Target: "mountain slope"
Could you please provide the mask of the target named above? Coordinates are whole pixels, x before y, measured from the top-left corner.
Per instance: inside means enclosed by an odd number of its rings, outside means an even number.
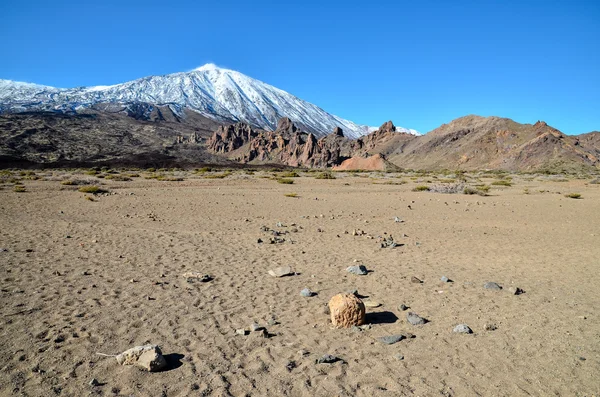
[[[235,71],[219,68],[212,64],[208,64],[192,71],[159,76],[151,76],[117,85],[67,89],[61,89],[31,84],[0,80],[0,112],[17,112],[34,110],[57,111],[73,111],[100,103],[135,103],[139,102],[161,105],[173,104],[193,110],[204,116],[220,122],[246,122],[254,127],[274,131],[280,118],[289,117],[302,130],[313,133],[317,136],[324,136],[336,127],[341,127],[349,138],[356,138],[369,132],[369,126],[362,126],[328,113],[317,106],[296,97],[284,91]],[[404,132],[417,133],[413,129]]]
[[[471,115],[457,119],[411,141],[407,144],[387,153],[389,160],[402,167],[426,169],[497,169],[529,171],[538,170],[568,171],[588,167],[600,167],[600,162],[598,154],[597,139],[593,134],[587,137],[581,136],[585,143],[580,142],[580,137],[567,135],[541,121],[534,124],[520,124],[510,119],[497,117],[484,117]]]

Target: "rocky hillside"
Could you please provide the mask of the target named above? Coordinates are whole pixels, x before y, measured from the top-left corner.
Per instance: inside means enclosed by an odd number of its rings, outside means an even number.
[[[205,118],[194,112],[174,112],[169,106],[161,107],[139,103],[127,106],[115,105],[98,105],[79,113],[30,112],[0,115],[0,167],[19,166],[68,166],[104,164],[115,165],[165,166],[179,164],[216,163],[229,163],[225,158],[211,154],[204,150],[204,142],[220,124]]]

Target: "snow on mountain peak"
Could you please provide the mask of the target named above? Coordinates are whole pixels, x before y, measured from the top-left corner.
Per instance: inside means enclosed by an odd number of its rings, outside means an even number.
[[[0,111],[13,111],[42,110],[65,111],[88,107],[98,103],[137,103],[142,102],[160,105],[176,105],[190,109],[220,122],[231,122],[242,121],[266,130],[274,130],[280,117],[289,117],[302,130],[321,136],[331,133],[335,127],[341,127],[347,137],[354,138],[368,134],[370,130],[369,126],[359,125],[326,112],[317,106],[294,96],[284,91],[236,71],[221,68],[212,63],[208,63],[191,71],[160,76],[151,76],[116,85],[64,89],[0,80]],[[412,134],[414,130],[398,129]]]

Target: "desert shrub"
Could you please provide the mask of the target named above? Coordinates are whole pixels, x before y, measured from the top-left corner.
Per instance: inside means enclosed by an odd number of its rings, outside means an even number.
[[[83,186],[78,189],[78,191],[84,193],[97,194],[106,193],[107,191],[103,189],[98,186],[94,185],[89,185],[91,186]]]
[[[110,174],[105,177],[105,179],[107,179],[115,181],[131,181],[132,179],[127,176],[118,174]]]
[[[85,196],[85,199],[89,201],[95,202],[96,200],[91,196]]]
[[[278,178],[277,181],[278,183],[283,184],[293,184],[294,182],[294,180],[292,179],[282,178]]]
[[[282,178],[295,178],[300,176],[297,172],[293,171],[289,171],[287,172],[283,172],[281,175]]]
[[[490,187],[489,185],[481,184],[480,185],[476,185],[475,188],[480,191],[484,193],[488,193],[490,191]]]
[[[465,189],[465,185],[462,183],[452,183],[450,184],[437,184],[430,186],[429,185],[427,190],[435,193],[450,194],[458,194],[463,193]]]
[[[15,185],[13,189],[14,192],[22,193],[27,191],[25,187],[26,186],[20,185]]]
[[[156,179],[160,181],[171,181],[169,182],[178,181],[184,181],[184,179],[185,178],[172,176],[161,175],[156,178]]]
[[[491,185],[498,186],[505,186],[509,187],[513,185],[512,184],[510,181],[502,179],[503,180],[497,180],[492,182]]]
[[[74,181],[70,180],[63,180],[62,182],[61,180],[61,185],[75,185]]]
[[[140,174],[136,173],[129,173],[124,175],[130,178],[135,178],[140,177]]]
[[[224,171],[226,172],[207,175],[206,174],[205,178],[210,179],[223,179],[231,175],[231,172],[229,171]]]
[[[287,193],[283,195],[286,197],[295,198],[299,197],[298,196],[298,194],[296,193]]]
[[[204,167],[193,170],[195,173],[202,174],[207,172],[211,172],[212,170],[212,168],[210,167]]]
[[[581,194],[579,193],[568,193],[570,194],[565,194],[565,197],[574,199],[578,199],[582,198]]]
[[[456,179],[444,178],[438,180],[439,183],[444,183],[448,184],[455,183],[456,181]]]
[[[418,185],[411,190],[414,192],[430,191],[430,187],[426,185]]]
[[[529,188],[524,188],[523,191],[524,194],[526,195],[530,194],[530,192]]]
[[[321,172],[314,178],[317,179],[336,179],[336,178],[332,173],[328,172]]]

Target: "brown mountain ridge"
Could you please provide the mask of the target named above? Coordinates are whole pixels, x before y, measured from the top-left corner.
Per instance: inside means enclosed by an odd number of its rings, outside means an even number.
[[[416,136],[397,131],[391,120],[377,130],[356,140],[346,138],[340,127],[318,140],[314,134],[303,132],[288,118],[281,118],[275,131],[263,131],[244,123],[223,125],[189,111],[178,111],[168,106],[155,106],[147,104],[101,104],[79,114],[36,112],[0,115],[0,167],[27,166],[87,166],[96,165],[133,166],[185,166],[212,165],[234,166],[271,164],[284,166],[314,168],[397,170],[401,168],[430,170],[451,169],[473,170],[488,169],[524,171],[574,172],[600,169],[600,132],[596,131],[576,136],[565,134],[541,121],[531,124],[521,124],[506,118],[469,115],[456,119],[422,136]]]

